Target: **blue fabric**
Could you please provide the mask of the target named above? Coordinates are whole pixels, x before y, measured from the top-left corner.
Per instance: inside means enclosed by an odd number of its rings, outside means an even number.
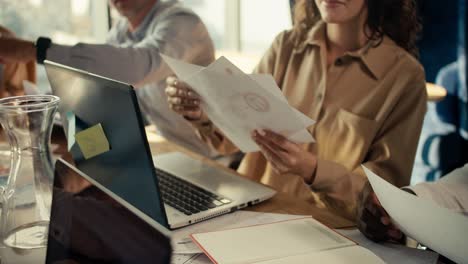
[[[457,0],[442,1],[438,0],[418,0],[419,12],[423,26],[423,30],[418,45],[421,63],[424,67],[427,81],[434,83],[439,70],[443,67],[457,60],[457,31],[458,16],[457,12],[459,4]]]
[[[417,152],[411,183],[415,184],[419,182],[436,180],[454,169],[462,166],[468,162],[468,94],[466,77],[467,73],[466,68],[466,28],[467,19],[466,0],[460,0],[458,3],[458,39],[456,49],[458,56],[456,61],[442,68],[439,72],[436,78],[436,83],[447,89],[447,97],[443,100],[439,102],[432,102],[428,103],[428,111],[425,118]]]
[[[425,117],[414,168],[411,183],[414,184],[425,181],[433,181],[438,179],[454,169],[462,166],[468,162],[468,137],[465,129],[462,128],[463,123],[466,123],[466,111],[468,104],[466,90],[466,84],[461,83],[459,76],[461,68],[457,61],[443,68],[440,72],[437,77],[436,83],[443,86],[447,89],[447,97],[439,103],[432,102],[428,103],[428,111]]]

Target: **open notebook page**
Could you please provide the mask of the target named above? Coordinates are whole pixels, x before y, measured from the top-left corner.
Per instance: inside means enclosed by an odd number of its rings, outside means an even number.
[[[300,259],[300,255],[348,247],[355,247],[362,251],[360,247],[356,246],[356,243],[337,233],[310,217],[306,218],[285,221],[262,225],[257,225],[248,227],[212,232],[193,234],[192,238],[209,257],[216,263],[225,263],[229,264],[242,263],[253,263],[295,256]]]

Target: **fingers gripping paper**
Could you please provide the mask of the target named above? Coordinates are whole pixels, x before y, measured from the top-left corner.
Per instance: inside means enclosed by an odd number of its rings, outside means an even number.
[[[212,122],[235,144],[244,152],[259,151],[259,148],[251,138],[251,132],[255,129],[269,129],[285,136],[289,139],[298,143],[307,143],[315,141],[306,128],[315,122],[290,106],[271,76],[267,77],[259,75],[251,76],[245,74],[223,56],[205,68],[193,65],[162,55],[163,58],[180,79],[189,84],[201,97],[203,102],[201,106]]]
[[[468,218],[444,208],[442,208],[428,201],[401,190],[390,184],[363,166],[363,168],[381,204],[391,217],[393,222],[407,235],[443,255],[458,263],[468,263],[468,252],[466,242],[468,235]]]

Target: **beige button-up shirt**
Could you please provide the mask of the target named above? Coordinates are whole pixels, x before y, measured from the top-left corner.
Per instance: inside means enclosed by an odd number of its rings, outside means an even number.
[[[317,142],[302,146],[317,156],[318,160],[315,179],[311,186],[307,185],[299,175],[278,175],[273,172],[271,166],[260,152],[246,154],[238,170],[243,175],[271,186],[279,191],[289,193],[318,205],[336,209],[345,216],[354,219],[357,199],[367,179],[360,165],[364,165],[393,184],[400,187],[409,184],[416,148],[426,108],[426,98],[424,70],[417,60],[386,36],[378,47],[372,42],[360,50],[348,53],[336,60],[334,64],[327,66],[326,60],[325,23],[320,22],[310,29],[304,41],[296,44],[292,38],[292,31],[286,31],[278,35],[254,72],[272,74],[291,105],[318,122],[308,129]],[[230,152],[238,149],[209,122],[196,122],[194,124],[203,140],[222,152]]]

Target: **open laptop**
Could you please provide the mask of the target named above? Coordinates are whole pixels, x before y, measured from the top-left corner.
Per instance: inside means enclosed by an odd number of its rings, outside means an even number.
[[[71,151],[76,167],[163,225],[172,229],[184,226],[233,211],[271,198],[276,193],[273,189],[228,172],[205,164],[181,153],[170,153],[157,156],[154,164],[152,158],[135,92],[131,85],[106,78],[51,62],[45,61],[46,71],[54,94],[61,98],[59,110],[63,120],[70,112],[75,115],[76,133],[100,123],[110,145],[110,151],[88,159],[85,158],[77,144],[72,145]]]
[[[169,264],[171,256],[171,243],[169,231],[161,225],[100,184],[92,178],[81,172],[60,158],[56,163],[51,215],[46,256],[46,263],[146,263]]]

